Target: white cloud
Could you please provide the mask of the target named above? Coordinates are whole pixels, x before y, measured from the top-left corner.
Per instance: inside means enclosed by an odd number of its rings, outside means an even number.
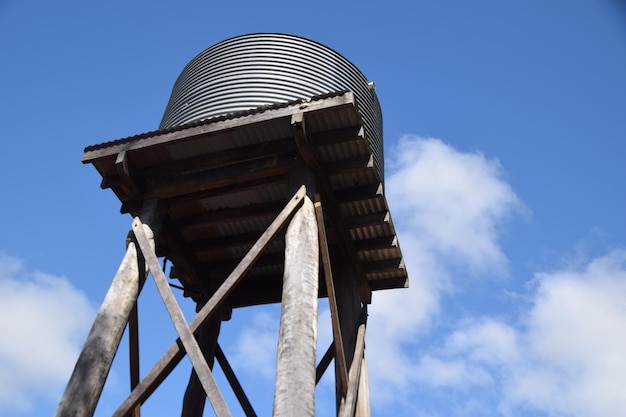
[[[476,374],[476,370],[461,363],[447,364],[431,359],[416,360],[412,354],[419,336],[426,334],[439,311],[439,305],[442,294],[454,293],[456,285],[451,272],[457,267],[473,274],[505,275],[507,268],[507,260],[499,245],[500,230],[505,220],[515,213],[524,212],[524,207],[511,188],[503,179],[503,172],[497,160],[491,160],[479,153],[462,153],[437,139],[404,136],[390,153],[388,163],[390,171],[386,178],[386,193],[411,281],[409,289],[384,292],[374,294],[368,328],[368,349],[376,360],[370,365],[371,383],[376,393],[376,400],[384,404],[398,399],[397,391],[406,391],[425,373],[435,372],[441,385],[454,384],[454,380],[473,380],[484,384],[487,376]]]
[[[498,161],[487,159],[482,153],[466,153],[458,151],[438,139],[404,136],[392,151],[389,164],[391,172],[386,181],[386,192],[395,222],[422,242],[427,249],[449,258],[453,257],[465,267],[476,273],[506,273],[506,259],[498,243],[502,221],[513,213],[523,211],[523,206],[509,185],[503,179],[502,169]]]
[[[45,274],[41,272],[27,270],[19,260],[0,253],[0,346],[0,410],[26,410],[32,407],[37,398],[43,397],[57,399],[72,370],[81,345],[94,316],[94,311],[83,293],[74,288],[66,279]]]
[[[416,366],[412,366],[414,374],[413,378],[415,382],[426,384],[435,387],[440,387],[444,386],[461,388],[470,385],[486,385],[492,382],[492,378],[490,374],[480,367],[463,360],[452,360],[446,361],[427,354],[421,357]]]
[[[492,381],[491,389],[499,392],[494,402],[486,405],[494,415],[513,416],[532,412],[553,416],[590,417],[621,417],[626,406],[624,391],[626,384],[626,281],[626,251],[616,250],[594,260],[581,268],[537,274],[535,279],[536,289],[532,294],[532,303],[521,317],[522,327],[516,327],[500,319],[487,317],[463,322],[458,330],[448,336],[442,348],[423,355],[419,361],[438,365],[429,371],[437,376],[437,369],[441,369],[440,374],[447,378],[447,387],[454,389],[461,387],[452,382],[462,381],[464,390],[470,385],[479,386],[490,378],[473,381],[464,375],[465,370],[471,369],[474,375],[489,375]],[[420,383],[433,385],[432,379]],[[456,391],[455,396],[459,398],[463,394]],[[449,376],[442,372],[449,369]],[[473,396],[467,401],[476,401]]]
[[[468,325],[464,326],[462,331],[457,331],[447,338],[445,350],[453,354],[457,352],[465,352],[470,360],[476,362],[500,364],[515,362],[520,356],[518,345],[518,336],[516,331],[508,325],[503,323],[498,320],[490,318],[485,318],[477,322],[470,322]]]
[[[279,322],[277,317],[265,311],[253,314],[250,325],[243,328],[240,332],[237,341],[231,348],[234,350],[233,363],[246,364],[242,371],[255,373],[269,380],[273,381],[275,377],[276,358]]]
[[[504,406],[509,407],[525,403],[550,413],[577,416],[621,416],[626,408],[626,396],[623,391],[626,386],[626,265],[626,251],[616,250],[592,261],[582,269],[537,274],[538,287],[535,303],[527,318],[527,330],[523,333],[525,354],[531,361],[522,367],[514,368]]]

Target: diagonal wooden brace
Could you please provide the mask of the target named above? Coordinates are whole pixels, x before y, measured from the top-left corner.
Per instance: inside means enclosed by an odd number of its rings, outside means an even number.
[[[344,344],[342,338],[340,323],[331,265],[323,212],[320,197],[317,193],[315,196],[315,211],[318,227],[321,259],[323,267],[331,316],[333,337],[335,352],[335,356],[339,370],[340,380],[340,384],[344,398],[347,393],[347,383],[348,377],[345,353],[344,352]]]
[[[221,368],[241,406],[246,416],[247,417],[258,417],[252,406],[239,381],[236,376],[223,351],[218,343],[216,349],[215,356]]]
[[[287,203],[283,209],[223,283],[188,325],[193,334],[206,322],[220,304],[234,288],[258,259],[271,241],[283,228],[293,214],[300,206],[306,193],[306,187],[302,186]],[[146,400],[184,357],[185,351],[179,340],[172,344],[139,384],[114,413],[112,417],[123,417],[138,404]]]
[[[367,315],[365,307],[362,312],[361,321],[358,327],[354,355],[350,368],[348,378],[348,391],[345,397],[342,399],[338,415],[340,417],[353,417],[355,414],[358,391],[359,391],[359,385],[361,382],[361,374],[365,348],[365,340],[366,318]]]
[[[144,231],[142,222],[137,216],[132,223],[133,231],[150,271],[152,275],[172,321],[187,353],[216,414],[219,417],[229,417],[232,415],[217,385],[209,367],[195,338],[169,286],[163,271],[160,266],[157,258]]]

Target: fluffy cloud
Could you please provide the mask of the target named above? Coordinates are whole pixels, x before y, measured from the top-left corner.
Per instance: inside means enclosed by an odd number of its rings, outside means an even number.
[[[493,404],[485,404],[491,411],[491,415],[511,416],[533,412],[542,415],[584,417],[615,417],[623,415],[626,404],[623,388],[626,384],[626,336],[623,331],[626,326],[626,251],[616,250],[591,261],[582,268],[540,273],[536,274],[534,282],[536,286],[531,295],[532,302],[520,318],[521,326],[515,326],[498,318],[486,317],[464,322],[459,329],[448,336],[443,347],[423,356],[419,362],[434,362],[441,370],[452,369],[458,372],[439,372],[447,377],[447,388],[457,389],[453,382],[461,380],[466,391],[469,386],[483,389],[486,381],[492,380],[488,388],[498,392]],[[419,382],[438,389],[442,384],[435,378],[427,378]],[[474,379],[464,376],[463,371],[469,369],[482,378]],[[454,397],[462,397],[462,393],[454,392]],[[471,391],[475,401],[477,391]]]
[[[274,380],[275,373],[278,331],[279,324],[276,315],[266,311],[262,311],[253,315],[249,324],[244,327],[239,334],[236,343],[232,346],[232,350],[234,350],[233,363],[247,364],[243,371],[257,373],[264,378],[266,383]]]
[[[480,153],[463,153],[436,139],[405,136],[391,152],[388,164],[391,172],[387,175],[386,192],[411,280],[409,290],[375,293],[368,328],[368,348],[377,360],[370,365],[371,383],[378,399],[387,402],[397,400],[399,391],[409,390],[417,375],[429,374],[442,385],[453,385],[467,379],[485,382],[489,379],[486,375],[478,375],[472,368],[459,363],[444,363],[432,357],[413,358],[407,346],[414,345],[420,336],[429,330],[433,319],[439,311],[440,296],[454,292],[455,286],[452,271],[457,268],[476,274],[506,275],[507,260],[499,244],[500,231],[505,221],[513,214],[524,212],[524,207],[504,178],[499,162],[488,159]]]
[[[66,279],[45,274],[41,272],[27,270],[19,260],[0,253],[0,346],[0,411],[31,409],[36,398],[45,397],[57,400],[70,374],[82,343],[95,313],[84,294],[75,289]]]
[[[395,221],[401,230],[409,233],[421,242],[425,249],[440,255],[445,255],[448,263],[450,259],[456,259],[465,268],[469,268],[476,273],[506,273],[506,259],[498,243],[502,222],[512,214],[523,210],[523,206],[504,178],[502,168],[497,160],[487,159],[482,153],[468,153],[460,152],[439,140],[405,135],[392,151],[389,164],[391,172],[387,177],[386,193]]]
[[[626,306],[626,252],[617,250],[591,261],[582,269],[537,274],[538,287],[534,304],[527,318],[527,329],[521,333],[523,351],[529,361],[518,367],[513,366],[503,406],[505,410],[522,403],[558,415],[611,417],[621,415],[626,408],[626,397],[623,390],[626,382]]]

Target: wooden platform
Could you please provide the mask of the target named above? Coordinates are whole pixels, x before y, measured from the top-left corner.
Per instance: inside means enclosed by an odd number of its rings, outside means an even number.
[[[362,298],[367,302],[370,291],[407,287],[408,278],[383,190],[382,181],[373,161],[353,92],[338,92],[306,101],[261,108],[173,128],[143,134],[87,147],[81,161],[93,164],[102,177],[102,188],[111,188],[122,203],[121,212],[137,216],[145,200],[158,199],[166,202],[167,212],[157,243],[156,253],[171,260],[175,266],[172,276],[179,280],[187,295],[198,300],[201,293],[211,293],[228,275],[291,197],[289,174],[304,163],[315,172],[317,188],[326,219],[331,261],[342,259],[358,273]],[[230,296],[228,303],[233,307],[279,302],[281,297],[284,254],[284,241],[276,239]],[[320,296],[326,296],[324,280],[320,279]]]

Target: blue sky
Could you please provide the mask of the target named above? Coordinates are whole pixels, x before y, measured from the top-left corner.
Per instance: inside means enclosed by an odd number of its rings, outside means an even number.
[[[314,39],[342,53],[375,82],[383,110],[387,196],[410,276],[412,288],[373,294],[367,340],[373,416],[619,416],[626,407],[626,215],[626,143],[626,5],[618,0],[524,1],[313,2],[303,6],[293,2],[110,1],[97,3],[0,0],[0,191],[0,414],[6,416],[51,416],[96,311],[120,262],[131,217],[119,215],[119,203],[109,190],[101,190],[96,170],[79,162],[85,146],[157,129],[175,79],[187,62],[204,49],[228,37],[251,32],[286,32]],[[278,306],[236,312],[224,325],[221,342],[260,415],[271,414]],[[176,336],[152,285],[147,285],[140,300],[143,372],[147,371]],[[145,405],[143,415],[177,415],[190,366],[185,362]],[[128,392],[124,341],[95,415],[108,416]],[[332,415],[332,378],[318,386],[318,416]],[[330,339],[327,303],[320,300],[320,350],[324,351]],[[235,415],[242,415],[223,381],[221,385]],[[193,306],[185,306],[190,319]]]

